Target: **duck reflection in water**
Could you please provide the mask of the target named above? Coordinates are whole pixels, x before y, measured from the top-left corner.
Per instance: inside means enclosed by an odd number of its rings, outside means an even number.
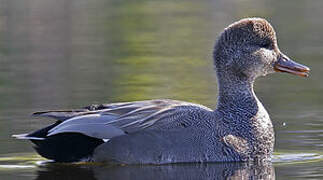
[[[110,179],[117,180],[136,180],[134,179],[143,180],[174,180],[203,179],[225,180],[228,179],[251,179],[274,180],[275,176],[274,167],[269,163],[258,165],[253,165],[246,163],[218,163],[196,164],[184,164],[164,165],[156,166],[148,165],[140,166],[134,165],[120,166],[118,165],[112,166],[88,165],[54,164],[55,163],[42,166],[38,172],[37,180],[61,179],[62,180],[66,179],[73,180],[106,180]]]

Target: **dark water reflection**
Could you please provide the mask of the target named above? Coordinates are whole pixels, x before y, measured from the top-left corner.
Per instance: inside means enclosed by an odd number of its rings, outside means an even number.
[[[47,166],[39,169],[37,173],[38,175],[37,180],[53,179],[53,177],[61,179],[93,179],[97,180],[114,179],[120,179],[124,180],[137,179],[147,180],[149,179],[162,180],[166,179],[175,180],[200,179],[215,179],[219,180],[224,179],[254,179],[275,180],[275,174],[274,169],[271,165],[257,166],[247,166],[246,164],[230,163],[222,163],[218,164],[192,164],[174,165],[152,166],[124,166],[108,167],[90,166],[86,167],[68,166],[59,166],[55,165],[51,166]]]
[[[28,115],[34,111],[64,108],[77,108],[88,104],[160,98],[167,98],[183,100],[199,103],[214,108],[216,103],[217,87],[212,65],[212,49],[216,37],[225,26],[240,18],[248,16],[262,16],[271,21],[277,31],[280,49],[292,58],[311,67],[311,77],[304,79],[285,74],[277,74],[259,79],[256,85],[256,92],[269,112],[275,126],[276,136],[276,152],[305,153],[321,153],[323,144],[323,95],[323,84],[321,74],[323,70],[323,29],[322,12],[323,1],[308,0],[304,1],[287,0],[283,1],[275,0],[262,1],[250,0],[239,1],[229,0],[190,0],[184,1],[156,0],[149,1],[97,0],[0,0],[0,156],[5,156],[9,153],[33,153],[30,143],[13,140],[9,135],[33,130],[48,124],[49,120],[30,119]],[[270,172],[274,169],[262,171],[248,167],[232,165],[213,165],[203,166],[129,167],[115,167],[111,168],[93,167],[68,167],[44,166],[28,169],[0,169],[0,179],[32,179],[55,174],[69,177],[68,172],[83,171],[91,177],[102,178],[106,173],[125,176],[142,172],[142,175],[164,177],[163,173],[173,173],[175,177],[190,175],[196,177],[206,170],[205,178],[209,178],[218,172],[228,176],[240,175],[257,176],[257,172]],[[295,165],[285,164],[275,166],[276,179],[314,178],[321,177],[323,163],[316,162]],[[18,163],[29,165],[27,160]],[[216,170],[216,166],[224,171]],[[1,161],[0,165],[7,164]]]

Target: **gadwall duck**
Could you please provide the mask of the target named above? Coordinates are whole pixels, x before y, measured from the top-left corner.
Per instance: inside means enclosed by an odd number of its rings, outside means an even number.
[[[217,103],[217,108],[213,110],[201,105],[181,101],[165,99],[93,105],[77,110],[69,110],[38,112],[34,113],[34,116],[49,117],[57,120],[54,124],[39,130],[27,134],[13,135],[19,139],[27,139],[33,142],[35,150],[43,157],[59,162],[89,161],[128,164],[159,164],[193,162],[222,162],[245,161],[270,161],[274,146],[274,132],[272,123],[267,112],[254,93],[253,85],[256,78],[275,72],[286,72],[305,77],[309,71],[308,67],[294,62],[279,50],[274,29],[264,18],[246,18],[229,25],[220,35],[215,45],[214,52],[214,63],[218,79],[219,95]]]

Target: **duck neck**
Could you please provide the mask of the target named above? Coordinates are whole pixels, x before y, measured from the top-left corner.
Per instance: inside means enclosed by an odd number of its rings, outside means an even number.
[[[253,117],[257,114],[259,110],[265,110],[260,102],[257,98],[254,92],[253,87],[253,82],[255,81],[249,80],[233,79],[227,80],[221,80],[221,78],[218,82],[219,86],[219,96],[217,106],[217,110],[227,113],[234,114],[240,116],[239,120],[248,120]]]

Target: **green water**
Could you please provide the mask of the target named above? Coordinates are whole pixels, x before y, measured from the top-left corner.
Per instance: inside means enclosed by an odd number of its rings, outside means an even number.
[[[49,179],[57,176],[63,179],[116,179],[120,178],[137,179],[153,178],[168,179],[198,179],[209,178],[218,179],[250,177],[269,179],[323,179],[323,162],[321,156],[323,145],[323,82],[320,74],[323,70],[323,29],[322,12],[323,1],[308,0],[304,1],[287,0],[283,1],[275,0],[260,1],[252,0],[235,1],[229,0],[175,1],[165,0],[135,1],[113,0],[59,0],[55,1],[45,0],[0,0],[0,179]],[[178,99],[202,104],[214,108],[216,103],[217,85],[212,63],[212,49],[217,35],[230,23],[247,16],[258,16],[267,18],[273,25],[277,32],[280,49],[291,58],[310,67],[312,72],[309,78],[301,78],[286,74],[279,73],[259,79],[255,85],[256,93],[269,112],[275,126],[276,142],[274,163],[265,167],[247,167],[235,164],[223,165],[187,165],[152,167],[105,167],[93,165],[83,165],[73,166],[42,163],[45,159],[38,159],[29,142],[13,140],[10,135],[32,131],[53,122],[46,119],[34,119],[29,116],[32,112],[50,109],[77,108],[97,103],[163,98]]]

